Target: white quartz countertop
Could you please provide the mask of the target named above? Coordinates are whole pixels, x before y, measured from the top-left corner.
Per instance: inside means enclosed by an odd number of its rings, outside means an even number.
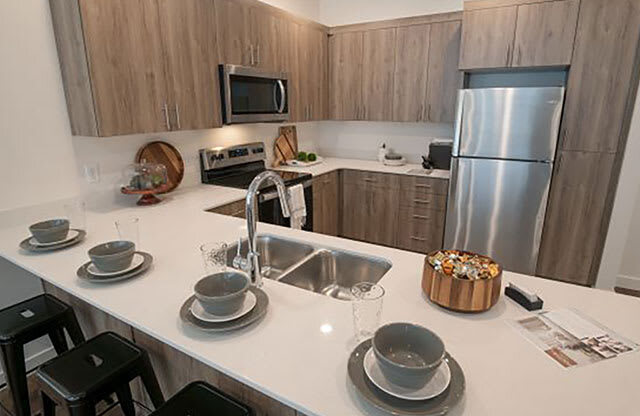
[[[16,221],[9,227],[0,230],[0,255],[6,259],[135,327],[256,389],[309,415],[378,415],[350,386],[346,373],[347,359],[355,344],[350,303],[265,279],[264,289],[270,298],[269,312],[262,321],[242,330],[227,334],[208,334],[183,326],[178,315],[181,305],[192,293],[193,284],[204,274],[198,246],[209,241],[236,241],[243,220],[205,212],[204,209],[238,199],[243,191],[204,185],[178,191],[158,206],[87,212],[87,239],[80,245],[58,252],[36,255],[21,251],[17,245],[28,236],[27,226]],[[382,322],[409,321],[429,327],[442,337],[450,354],[460,363],[466,376],[467,388],[462,402],[451,411],[451,415],[495,416],[638,415],[637,390],[640,385],[640,354],[634,353],[593,365],[570,370],[564,370],[508,325],[508,320],[529,314],[503,295],[495,307],[486,313],[473,315],[449,312],[426,301],[420,286],[424,256],[394,249],[260,223],[257,231],[386,258],[394,265],[379,283],[386,289]],[[538,292],[545,302],[545,308],[574,307],[633,341],[640,341],[640,300],[632,297],[505,272],[503,284],[510,281],[523,284]],[[114,220],[132,215],[140,218],[141,241],[139,248],[154,255],[154,265],[144,276],[110,285],[92,285],[76,279],[76,269],[88,260],[86,252],[92,246],[117,237]]]
[[[449,179],[450,172],[447,170],[432,170],[430,174],[411,172],[417,170],[425,172],[420,164],[407,164],[403,166],[387,166],[380,162],[371,160],[350,159],[336,158],[324,158],[322,162],[318,164],[306,167],[301,167],[281,166],[275,169],[280,170],[302,172],[306,172],[316,176],[340,169],[347,169],[406,175],[430,177],[438,179]]]

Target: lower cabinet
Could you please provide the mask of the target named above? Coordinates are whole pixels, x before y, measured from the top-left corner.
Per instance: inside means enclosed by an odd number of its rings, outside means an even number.
[[[352,171],[347,170],[343,173],[342,198],[342,236],[348,238],[424,253],[437,249],[442,248],[448,180],[368,172]]]
[[[313,179],[313,228],[314,232],[336,236],[340,233],[340,176],[338,170],[318,176]]]

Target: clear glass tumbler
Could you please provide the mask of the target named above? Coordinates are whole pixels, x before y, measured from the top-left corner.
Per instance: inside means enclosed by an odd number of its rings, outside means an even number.
[[[200,246],[200,250],[202,255],[205,271],[207,275],[226,271],[227,263],[227,244],[223,242],[209,242],[211,243],[206,243]]]
[[[137,246],[139,246],[139,218],[135,217],[127,217],[115,221],[115,226],[117,230],[118,234],[120,240],[131,241]]]
[[[360,282],[351,287],[351,291],[353,298],[352,306],[353,310],[354,326],[356,338],[360,341],[367,339],[373,336],[380,324],[381,315],[383,303],[383,299],[385,292],[382,286],[367,282]]]

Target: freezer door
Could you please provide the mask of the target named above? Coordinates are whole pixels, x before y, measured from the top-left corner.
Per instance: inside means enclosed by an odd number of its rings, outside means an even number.
[[[548,163],[479,159],[453,158],[452,164],[451,178],[447,211],[445,237],[445,248],[462,249],[490,256],[502,265],[505,270],[534,275],[535,271],[542,231],[553,164]]]
[[[505,88],[467,89],[459,91],[453,155],[457,156],[542,161],[553,161],[555,153],[564,98],[564,87],[528,87],[526,88]]]

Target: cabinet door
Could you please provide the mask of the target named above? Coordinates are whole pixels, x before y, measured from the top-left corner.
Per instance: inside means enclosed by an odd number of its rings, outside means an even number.
[[[570,65],[573,49],[579,6],[579,0],[565,0],[543,3],[522,5],[518,7],[512,67],[555,66]]]
[[[505,7],[467,11],[463,11],[462,37],[459,64],[459,69],[504,68],[510,66],[513,43],[513,37],[516,25],[517,6]]]
[[[219,62],[224,64],[251,65],[251,36],[250,13],[249,8],[241,2],[230,0],[215,0],[215,9],[217,23],[216,28],[218,38],[219,56]]]
[[[396,28],[373,30],[364,32],[363,47],[362,97],[364,110],[361,119],[370,120],[390,121],[393,117],[393,103],[394,89],[393,85],[395,64],[395,45]]]
[[[453,123],[455,115],[455,108],[458,89],[462,87],[462,74],[457,69],[460,50],[461,28],[461,22],[432,23],[431,30],[426,96],[428,121],[439,123]]]
[[[325,233],[325,227],[324,220],[325,216],[324,211],[324,184],[323,175],[314,178],[312,183],[313,191],[313,231],[317,233]]]
[[[398,221],[398,189],[385,188],[372,185],[358,185],[344,182],[343,186],[342,221],[342,235],[349,238],[390,246],[394,246],[396,242],[396,232]]]
[[[260,7],[257,6],[250,9],[251,44],[253,49],[253,65],[271,71],[279,71],[284,70],[283,63],[285,60],[285,46],[283,43],[287,28],[286,21],[274,15],[267,13]]]
[[[311,36],[311,29],[304,25],[299,25],[298,28],[298,80],[296,96],[297,104],[295,110],[295,121],[308,121],[310,118],[309,113],[313,92],[313,77],[311,73],[314,69],[314,55],[316,52],[313,48]]]
[[[427,112],[426,108],[427,80],[430,61],[430,54],[429,49],[430,45],[431,25],[416,25],[397,28],[395,51],[395,64],[393,106],[393,121],[412,122],[426,121]],[[434,59],[440,59],[440,56],[434,56]],[[455,71],[457,71],[457,54]]]
[[[330,102],[331,118],[338,120],[356,120],[361,118],[362,104],[362,67],[363,45],[363,31],[332,35],[329,40],[330,58]]]
[[[215,30],[216,20],[213,0],[159,0],[159,12],[165,55],[168,85],[171,95],[169,107],[172,112],[172,130],[192,130],[218,127],[222,125],[217,65],[218,55]]]
[[[156,1],[140,0],[119,0],[103,1],[81,0],[80,5],[91,80],[100,136],[106,136],[163,131],[168,129],[162,105],[167,102],[167,89],[163,61],[157,5]]]
[[[633,0],[589,0],[581,4],[572,63],[570,70],[561,133],[560,148],[567,150],[614,152],[623,150],[618,147],[628,104],[633,103],[635,78],[638,70],[635,52],[640,34],[640,2]]]
[[[339,175],[337,171],[326,174],[321,176],[323,183],[323,197],[322,201],[323,213],[323,233],[330,235],[336,236],[339,234],[340,214],[340,190]]]
[[[304,39],[301,43],[304,47],[300,51],[303,56],[300,61],[303,62],[304,69],[300,71],[300,78],[304,79],[304,83],[301,87],[301,92],[305,106],[303,110],[304,120],[323,120],[326,116],[327,85],[328,53],[328,39],[326,34],[321,30],[306,26],[302,26]]]
[[[590,277],[592,264],[599,256],[598,249],[601,236],[600,231],[605,210],[606,198],[614,162],[615,154],[588,152],[561,151],[555,167],[542,237],[536,274],[542,276],[584,285],[592,283]]]

